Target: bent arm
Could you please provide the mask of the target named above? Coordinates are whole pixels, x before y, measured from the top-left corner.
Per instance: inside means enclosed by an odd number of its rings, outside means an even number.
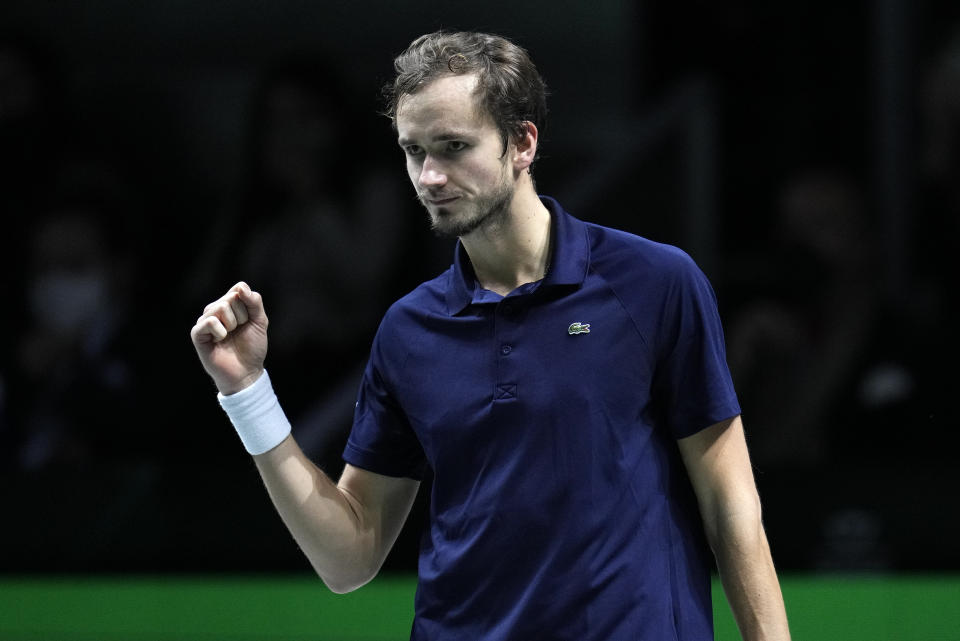
[[[347,465],[339,484],[335,484],[306,457],[289,433],[289,424],[276,404],[272,389],[261,388],[257,394],[234,406],[237,430],[254,459],[274,504],[291,533],[321,578],[334,592],[346,592],[361,586],[375,576],[396,539],[409,512],[419,485],[418,481],[382,476]],[[267,350],[267,319],[262,296],[240,281],[215,302],[208,305],[191,330],[191,339],[203,365],[223,396],[229,397],[255,385],[262,379],[269,385],[263,365]],[[280,429],[265,429],[264,420]],[[253,411],[244,404],[253,403]],[[263,402],[270,408],[264,413]]]
[[[784,603],[761,517],[761,507],[752,472],[740,416],[714,425],[678,442],[683,459],[695,491],[708,540],[716,558],[723,587],[743,638],[748,641],[786,640],[790,638]]]
[[[365,584],[375,576],[395,541],[410,510],[420,483],[412,479],[388,477],[347,465],[337,485],[305,456],[293,438],[288,436],[281,444],[267,452],[253,457],[272,500],[282,519],[320,577],[331,590],[338,593],[348,592]]]

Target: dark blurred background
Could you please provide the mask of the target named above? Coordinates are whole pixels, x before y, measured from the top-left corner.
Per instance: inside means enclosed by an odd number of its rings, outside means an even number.
[[[783,571],[960,571],[956,398],[958,349],[953,329],[960,225],[960,4],[943,0],[851,2],[556,1],[457,3],[254,1],[76,2],[5,0],[0,7],[0,336],[0,569],[2,573],[308,571],[309,567],[283,528],[193,352],[187,333],[204,306],[242,277],[263,292],[271,319],[270,372],[304,449],[333,476],[338,475],[358,380],[376,324],[391,301],[449,265],[452,244],[433,238],[411,190],[378,94],[396,56],[416,35],[439,28],[490,30],[527,46],[551,89],[551,119],[542,139],[537,186],[579,217],[681,246],[698,260],[717,290],[775,559]],[[424,509],[422,497],[386,567],[412,572]]]

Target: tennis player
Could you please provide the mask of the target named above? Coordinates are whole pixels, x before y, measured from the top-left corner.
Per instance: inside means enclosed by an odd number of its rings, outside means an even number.
[[[382,319],[360,387],[342,477],[335,483],[306,458],[293,438],[264,366],[268,323],[262,298],[243,281],[207,307],[191,331],[192,340],[245,447],[252,455],[278,512],[320,577],[335,592],[353,591],[375,577],[410,511],[421,481],[431,479],[429,528],[423,534],[411,640],[712,641],[711,570],[717,565],[726,594],[745,640],[789,639],[783,600],[766,538],[738,405],[725,359],[723,336],[712,286],[690,258],[679,249],[579,220],[551,198],[538,195],[531,172],[546,118],[545,84],[523,48],[489,34],[438,32],[419,37],[395,61],[397,76],[388,89],[389,110],[410,179],[436,233],[459,238],[450,268],[397,301]],[[324,364],[304,363],[303,374],[321,383]]]

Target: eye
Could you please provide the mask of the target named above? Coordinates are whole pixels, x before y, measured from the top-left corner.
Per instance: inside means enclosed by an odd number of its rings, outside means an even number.
[[[467,144],[461,141],[449,141],[447,144],[447,150],[450,152],[457,152],[465,150],[467,148]]]
[[[421,147],[417,145],[408,145],[403,148],[406,155],[411,156],[417,156],[422,155],[423,151]]]

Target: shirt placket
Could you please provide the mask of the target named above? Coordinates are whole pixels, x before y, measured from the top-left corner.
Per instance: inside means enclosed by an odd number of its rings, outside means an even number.
[[[520,360],[524,346],[520,333],[520,322],[523,311],[516,300],[509,297],[497,304],[495,312],[494,339],[493,347],[496,351],[495,357],[497,364],[493,399],[495,403],[504,403],[515,402],[519,397],[520,387],[519,382]]]

